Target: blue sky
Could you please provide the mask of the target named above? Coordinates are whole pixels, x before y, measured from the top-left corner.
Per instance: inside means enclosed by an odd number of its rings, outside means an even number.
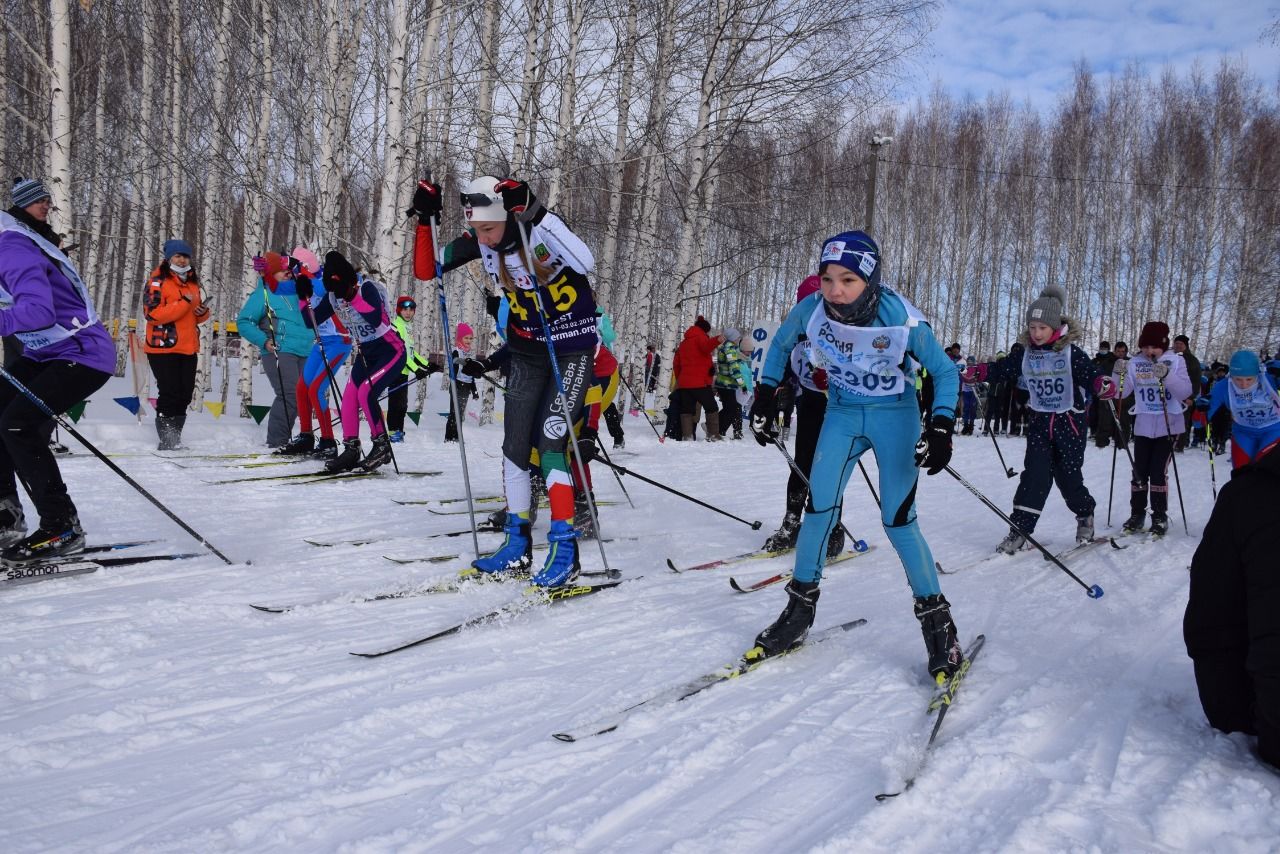
[[[1074,64],[1084,57],[1100,79],[1121,71],[1127,62],[1139,60],[1154,77],[1167,64],[1183,72],[1197,60],[1211,73],[1223,56],[1243,57],[1252,74],[1273,85],[1280,74],[1280,47],[1263,41],[1262,32],[1280,11],[1280,0],[1183,0],[1176,2],[1105,0],[941,0],[930,45],[922,52],[913,76],[900,89],[901,100],[912,101],[928,93],[936,80],[956,98],[968,93],[980,100],[990,91],[1008,90],[1017,102],[1027,98],[1039,109],[1051,108],[1070,83]]]

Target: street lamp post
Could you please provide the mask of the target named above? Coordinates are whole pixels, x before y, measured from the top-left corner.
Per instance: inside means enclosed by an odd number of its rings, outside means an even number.
[[[875,221],[874,220],[876,191],[877,187],[878,155],[879,148],[892,143],[894,137],[874,133],[868,142],[871,148],[870,167],[870,179],[867,197],[865,228],[868,234],[874,236]]]

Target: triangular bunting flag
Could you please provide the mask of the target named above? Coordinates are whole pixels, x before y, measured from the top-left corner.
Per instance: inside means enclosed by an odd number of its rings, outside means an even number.
[[[215,418],[219,418],[223,414],[224,406],[223,402],[210,402],[206,401],[202,404],[213,414]]]
[[[270,411],[271,406],[255,405],[248,405],[247,408],[250,414],[254,418],[256,424],[260,424]]]
[[[136,395],[129,397],[124,397],[114,398],[114,401],[134,415],[138,414],[140,407],[140,400]]]
[[[157,409],[157,404],[158,398],[154,397],[147,398],[153,410]]]
[[[420,424],[421,411],[408,411],[406,414],[412,421],[415,425],[415,426]]]
[[[84,412],[88,401],[84,400],[74,405],[67,410],[67,414],[71,417],[73,423],[78,423]]]

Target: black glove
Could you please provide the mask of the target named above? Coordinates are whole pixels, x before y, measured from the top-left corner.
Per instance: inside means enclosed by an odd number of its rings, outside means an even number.
[[[474,378],[479,378],[489,371],[494,369],[489,359],[478,360],[473,358],[467,358],[463,362],[459,369],[461,373]]]
[[[577,446],[584,464],[599,458],[600,450],[597,430],[585,425],[578,432]]]
[[[522,222],[537,224],[546,210],[542,204],[532,192],[526,182],[513,179],[506,179],[497,183],[496,188],[502,195],[504,208]]]
[[[954,423],[953,419],[935,415],[917,443],[915,450],[914,460],[917,467],[925,468],[927,474],[933,475],[943,470],[949,463],[952,456],[952,443],[951,439]]]
[[[776,424],[777,408],[775,400],[776,386],[762,384],[756,387],[755,397],[750,410],[750,428],[758,444],[763,447],[768,446],[778,436]]]
[[[486,313],[495,320],[498,320],[501,301],[502,297],[494,295],[486,297]]]
[[[420,367],[415,369],[413,373],[417,380],[425,380],[430,376],[430,372],[425,368]]]
[[[300,301],[309,302],[314,293],[313,283],[310,278],[304,275],[298,275],[295,280],[295,289]]]
[[[359,286],[359,280],[355,269],[343,255],[336,251],[331,251],[326,254],[324,262],[324,283],[326,290],[344,300],[349,301],[354,298]]]
[[[428,225],[432,219],[438,218],[442,211],[442,195],[440,186],[431,183],[427,178],[418,182],[412,201],[412,207],[405,212],[407,217],[417,216],[421,224]]]

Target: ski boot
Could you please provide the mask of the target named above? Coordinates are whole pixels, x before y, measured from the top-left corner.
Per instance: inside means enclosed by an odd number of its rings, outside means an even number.
[[[794,548],[796,544],[801,523],[801,515],[797,512],[788,511],[785,516],[778,530],[768,537],[762,549],[771,552],[782,552]]]
[[[1122,531],[1126,533],[1133,533],[1142,531],[1144,526],[1146,514],[1144,510],[1135,510],[1127,520],[1122,524]]]
[[[997,545],[996,552],[1008,555],[1013,555],[1023,548],[1026,544],[1026,538],[1021,532],[1011,528],[1009,534]]]
[[[341,473],[357,468],[361,460],[361,441],[357,438],[343,441],[343,452],[325,464],[325,470],[330,473]]]
[[[574,513],[573,526],[579,539],[594,539],[597,534],[585,493],[575,493],[574,502]]]
[[[1076,544],[1084,544],[1092,541],[1095,537],[1095,532],[1094,515],[1091,513],[1083,515],[1076,516],[1077,524],[1077,528],[1075,538]]]
[[[389,433],[389,439],[391,443],[402,443],[404,440],[404,430],[397,430]]]
[[[310,453],[310,456],[317,459],[332,460],[338,456],[338,452],[336,440],[332,438],[321,438],[317,443],[314,451]]]
[[[843,525],[838,525],[829,535],[826,552],[826,559],[831,560],[839,556],[843,551],[845,547],[846,539]]]
[[[785,443],[789,441],[791,436],[791,427],[789,424],[782,427],[779,432],[779,441]]]
[[[577,544],[577,534],[573,526],[566,520],[552,520],[548,536],[550,549],[542,570],[531,579],[534,585],[545,588],[559,587],[573,582],[581,572]]]
[[[26,535],[27,529],[23,509],[16,496],[0,501],[0,546],[6,546],[20,540]]]
[[[1162,537],[1167,533],[1169,525],[1167,515],[1162,513],[1152,512],[1151,525],[1149,531],[1154,537]]]
[[[156,427],[159,441],[157,451],[164,451],[183,450],[185,446],[181,446],[181,434],[185,421],[185,416],[172,416],[156,415]]]
[[[819,582],[800,582],[793,578],[787,585],[788,602],[777,620],[758,635],[755,641],[756,646],[763,650],[765,657],[771,657],[789,650],[803,643],[814,620],[817,602],[820,595]]]
[[[299,456],[312,454],[315,449],[315,441],[313,433],[301,433],[282,447],[274,451],[272,455],[289,456]]]
[[[927,652],[929,657],[928,668],[930,675],[940,685],[958,670],[963,660],[963,650],[958,640],[956,627],[950,615],[949,604],[942,593],[914,599],[914,612],[921,625]]]
[[[505,537],[503,542],[496,551],[472,562],[472,566],[482,572],[491,574],[504,572],[527,573],[532,565],[532,547],[530,523],[516,514],[506,513],[504,529]]]
[[[361,461],[361,467],[367,471],[372,471],[392,461],[391,440],[389,435],[385,432],[373,438],[370,453]]]
[[[50,452],[56,455],[67,455],[71,453],[70,448],[55,439],[51,439],[49,443]]]
[[[11,544],[0,553],[0,560],[9,565],[46,561],[81,552],[85,545],[85,536],[77,516],[73,515],[64,523],[53,524],[46,528],[43,524],[30,535]]]
[[[625,449],[625,437],[619,437],[614,439],[613,447],[612,449],[616,451]]]

